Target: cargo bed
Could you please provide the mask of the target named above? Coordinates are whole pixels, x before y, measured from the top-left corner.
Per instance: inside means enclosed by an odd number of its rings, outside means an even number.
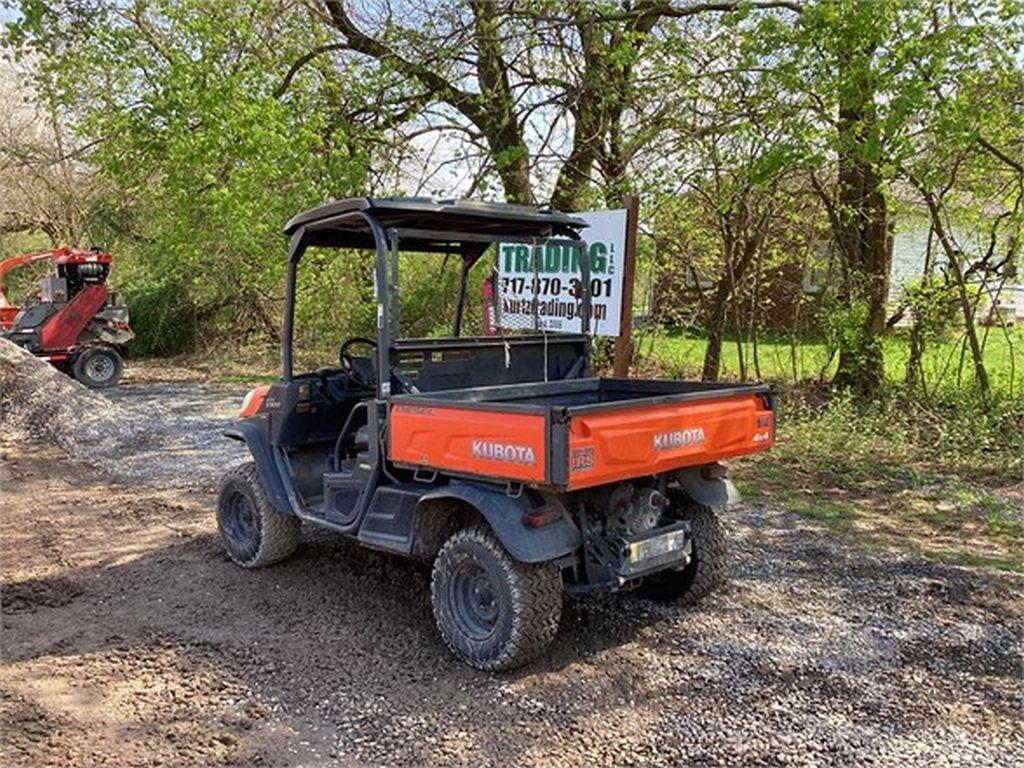
[[[401,466],[570,490],[596,486],[765,450],[774,442],[773,398],[767,385],[600,378],[581,379],[452,390],[391,397],[387,454],[391,461]]]

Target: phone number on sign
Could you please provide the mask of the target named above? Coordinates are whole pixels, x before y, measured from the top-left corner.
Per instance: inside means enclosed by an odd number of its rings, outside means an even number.
[[[526,294],[537,296],[556,296],[567,294],[575,298],[580,298],[581,279],[577,278],[564,279],[557,277],[501,277],[501,290],[503,294],[521,295]],[[612,279],[605,279],[595,278],[590,281],[590,294],[592,298],[610,297],[612,290]]]

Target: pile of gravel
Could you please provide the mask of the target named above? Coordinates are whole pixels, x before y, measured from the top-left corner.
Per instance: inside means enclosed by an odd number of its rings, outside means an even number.
[[[39,439],[54,443],[74,457],[92,461],[120,456],[127,450],[146,441],[146,424],[133,414],[122,409],[100,394],[85,387],[44,360],[36,357],[9,341],[0,338],[0,439],[10,440]]]
[[[150,483],[164,487],[214,489],[226,467],[247,459],[244,445],[223,437],[223,429],[236,418],[242,394],[231,389],[190,383],[126,384],[102,392],[90,390],[57,369],[6,340],[0,339],[0,441],[40,440],[58,446],[72,458],[96,467],[112,480]]]

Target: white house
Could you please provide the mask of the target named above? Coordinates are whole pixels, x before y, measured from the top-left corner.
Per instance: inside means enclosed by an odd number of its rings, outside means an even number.
[[[903,288],[906,284],[921,277],[925,267],[930,227],[928,221],[924,216],[910,215],[901,218],[895,230],[889,294],[891,303],[897,303]],[[998,299],[997,310],[1009,324],[1024,323],[1024,283],[1019,276],[1004,286]],[[988,245],[985,241],[987,234],[980,232],[974,233],[954,232],[955,239],[971,252],[980,252]],[[947,261],[940,245],[933,237],[931,262],[939,270]],[[988,318],[990,302],[982,314],[983,320]]]

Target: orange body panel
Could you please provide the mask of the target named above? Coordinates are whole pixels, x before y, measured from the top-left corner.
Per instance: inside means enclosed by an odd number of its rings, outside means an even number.
[[[79,335],[106,302],[109,294],[105,284],[94,284],[84,288],[65,305],[42,324],[38,334],[41,346],[45,350],[65,349],[74,345]]]
[[[569,444],[569,489],[580,489],[660,473],[683,467],[699,465],[734,456],[749,454],[769,448],[774,439],[773,416],[759,396],[751,395],[638,407],[576,415],[571,418]]]
[[[542,484],[546,476],[546,426],[543,414],[499,413],[473,409],[396,404],[391,407],[389,422],[389,456],[392,461],[402,464]]]
[[[20,310],[20,307],[6,306],[0,305],[0,330],[8,330],[13,324],[15,318]]]

